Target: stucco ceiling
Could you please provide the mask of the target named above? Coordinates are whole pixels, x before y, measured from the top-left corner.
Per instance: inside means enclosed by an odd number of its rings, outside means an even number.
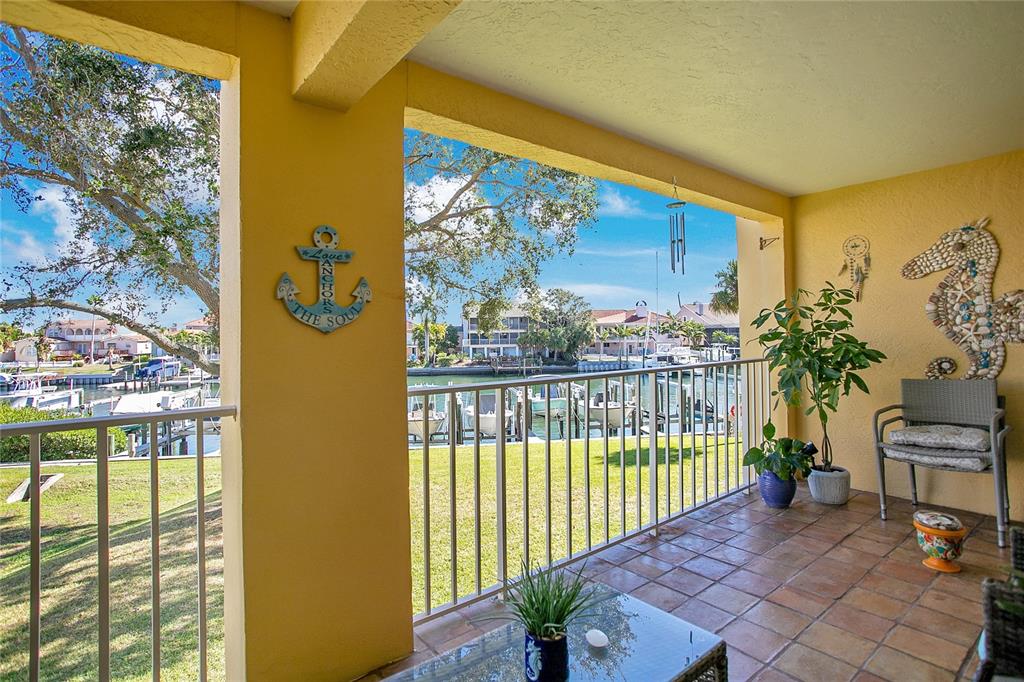
[[[604,1],[508,2],[489,0],[465,0],[409,55],[413,60],[520,97],[751,180],[787,194],[802,194],[955,163],[1024,147],[1024,3],[874,3],[721,3]]]

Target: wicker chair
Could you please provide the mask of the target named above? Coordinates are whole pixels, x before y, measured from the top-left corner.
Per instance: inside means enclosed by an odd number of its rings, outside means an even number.
[[[902,403],[881,408],[874,414],[874,433],[879,483],[881,518],[886,520],[885,461],[890,459],[908,464],[912,504],[918,504],[915,466],[963,472],[991,471],[994,481],[998,546],[1004,547],[1009,514],[1006,459],[1004,447],[1006,435],[1010,428],[1003,423],[1005,412],[1002,398],[998,396],[995,380],[930,380],[902,379]],[[931,448],[897,446],[884,440],[886,426],[902,421],[906,426],[936,424],[945,424],[988,429],[991,445],[989,451],[977,452]],[[901,414],[882,419],[883,414],[900,409]]]
[[[986,578],[983,584],[983,603],[985,623],[986,658],[980,662],[974,678],[974,682],[989,682],[995,675],[1018,676],[1024,675],[1024,615],[1020,614],[1024,606],[1024,591],[1005,582]],[[1013,569],[1019,574],[1024,573],[1024,528],[1011,528],[1011,559]],[[1003,607],[1010,604],[1015,605],[1016,609]]]

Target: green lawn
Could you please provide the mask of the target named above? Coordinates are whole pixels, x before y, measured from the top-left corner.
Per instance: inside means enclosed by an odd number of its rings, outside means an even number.
[[[450,455],[448,445],[430,447],[430,545],[431,607],[451,601]],[[461,596],[476,592],[475,557],[475,525],[474,454],[472,445],[455,448],[455,518],[457,591]],[[737,483],[737,439],[719,438],[717,471],[713,436],[708,439],[707,474],[705,478],[704,437],[698,436],[693,446],[696,468],[692,472],[690,436],[683,437],[682,471],[684,500],[687,507],[714,497],[716,477],[721,494]],[[607,477],[609,511],[607,538],[622,535],[622,488],[625,484],[625,532],[637,529],[637,475],[635,439],[626,438],[623,458],[618,437],[609,438]],[[494,446],[482,446],[480,455],[481,587],[485,588],[497,582],[497,513],[496,462]],[[524,557],[524,460],[522,443],[506,447],[506,476],[507,564],[510,574],[516,574]],[[531,438],[527,460],[529,527],[529,563],[548,561],[545,522],[545,442]],[[421,447],[410,450],[410,494],[412,531],[413,612],[425,611],[423,538],[423,452]],[[551,442],[551,559],[557,561],[568,556],[565,441]],[[605,460],[603,439],[593,438],[589,444],[590,502],[590,537],[592,546],[605,541]],[[587,549],[586,519],[587,505],[583,439],[571,444],[572,554]],[[678,435],[670,438],[666,481],[665,436],[658,439],[658,484],[659,516],[680,511],[680,464]],[[649,523],[649,439],[643,436],[640,452],[640,521]],[[691,490],[691,478],[696,478],[696,499]],[[667,509],[666,482],[672,508]]]
[[[87,680],[96,678],[97,628],[95,466],[44,467],[47,473],[64,472],[65,477],[43,495],[42,668],[44,680]],[[112,462],[110,470],[112,677],[121,680],[149,680],[150,640],[150,586],[148,461]],[[196,679],[197,646],[195,535],[195,460],[163,460],[160,465],[163,678],[170,680]],[[24,680],[28,657],[28,503],[0,504],[0,680]],[[527,460],[528,502],[523,504],[523,445],[514,443],[506,447],[506,500],[508,567],[515,573],[523,556],[524,506],[529,509],[529,557],[532,562],[547,560],[545,524],[545,444],[531,439]],[[671,513],[679,511],[681,465],[685,505],[705,501],[705,481],[713,498],[716,478],[721,492],[737,484],[737,440],[719,440],[717,472],[713,439],[709,441],[706,479],[701,437],[694,444],[696,500],[691,492],[691,442],[684,437],[680,461],[678,437],[672,437],[665,469],[665,436],[659,438],[659,514],[666,514],[666,472],[670,475]],[[206,459],[209,639],[210,679],[223,679],[223,572],[219,459]],[[430,448],[431,569],[432,583],[431,603],[435,607],[451,600],[450,574],[449,449],[446,444]],[[455,448],[455,496],[457,588],[463,596],[476,590],[474,523],[474,448],[470,445]],[[622,533],[621,486],[625,483],[625,528],[628,533],[637,526],[637,475],[635,439],[628,439],[621,456],[617,436],[609,440],[607,473],[609,510],[608,537]],[[497,581],[495,447],[487,444],[480,449],[481,583],[484,588]],[[410,449],[410,496],[412,527],[413,612],[424,611],[423,516],[423,450]],[[565,443],[551,442],[552,560],[567,556]],[[604,541],[605,456],[603,438],[589,441],[590,505],[590,537],[593,545]],[[586,549],[586,489],[583,440],[571,446],[572,552]],[[640,451],[641,523],[649,522],[648,439],[644,437]],[[6,496],[27,474],[26,468],[0,469],[0,491]]]
[[[44,473],[65,473],[64,478],[42,495],[42,678],[52,680],[91,680],[97,677],[97,570],[95,469],[94,465],[44,467]],[[111,675],[114,680],[150,680],[150,599],[149,461],[111,462],[110,471],[111,578]],[[197,635],[195,497],[195,459],[162,461],[160,466],[162,637],[163,678],[170,680],[194,680],[198,675]],[[0,680],[27,679],[29,596],[28,552],[29,503],[0,503]],[[223,678],[223,578],[219,459],[206,458],[209,641],[209,663],[212,679]],[[0,489],[5,497],[27,474],[26,468],[0,469]]]
[[[119,363],[115,363],[112,370],[106,363],[93,365],[87,364],[80,367],[62,367],[52,370],[64,375],[80,375],[107,374],[113,372],[117,372],[126,365]],[[47,369],[41,371],[52,371]]]

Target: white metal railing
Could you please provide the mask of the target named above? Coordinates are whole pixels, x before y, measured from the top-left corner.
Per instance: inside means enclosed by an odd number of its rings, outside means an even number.
[[[443,386],[413,386],[408,389],[414,609],[417,622],[432,618],[501,591],[505,582],[519,574],[521,563],[557,567],[644,532],[656,532],[661,524],[751,486],[750,470],[742,465],[743,452],[771,416],[767,362],[761,358],[633,369]],[[611,477],[610,456],[619,462]],[[556,531],[565,541],[555,543]]]
[[[110,534],[109,511],[109,466],[113,437],[109,430],[120,426],[145,425],[149,428],[150,453],[160,451],[160,425],[175,422],[192,422],[195,427],[196,449],[196,515],[198,587],[197,609],[198,629],[198,674],[200,680],[207,680],[206,544],[204,478],[204,425],[207,420],[236,417],[235,406],[221,406],[124,415],[113,417],[94,417],[0,425],[0,438],[27,437],[29,442],[30,562],[29,679],[34,682],[40,677],[41,581],[41,516],[42,502],[40,493],[42,436],[56,432],[86,429],[96,429],[98,601],[98,680],[110,680]],[[160,680],[160,622],[160,544],[159,457],[149,456],[152,609],[151,622],[152,680]],[[165,453],[170,454],[171,444],[169,430]]]

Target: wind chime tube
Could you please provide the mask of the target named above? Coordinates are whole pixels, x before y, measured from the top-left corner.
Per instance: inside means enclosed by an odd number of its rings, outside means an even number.
[[[674,237],[675,233],[674,220],[674,214],[668,214],[669,235],[670,255],[670,261],[671,271],[675,273],[675,262]]]
[[[685,241],[685,213],[681,209],[678,216],[679,230],[679,250],[680,274],[685,275],[685,256],[686,252]]]

